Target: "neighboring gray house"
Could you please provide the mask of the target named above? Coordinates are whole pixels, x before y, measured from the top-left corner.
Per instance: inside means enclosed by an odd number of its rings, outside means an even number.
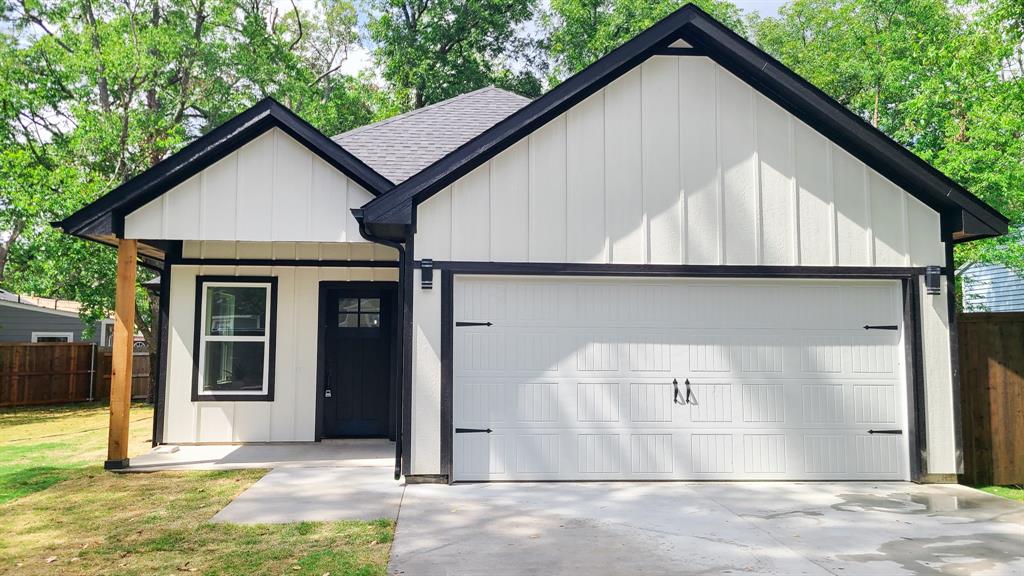
[[[0,342],[94,342],[103,345],[109,345],[111,320],[100,321],[88,339],[84,334],[86,326],[79,317],[77,310],[80,305],[74,302],[50,300],[23,296],[0,290]]]
[[[963,306],[965,312],[1015,312],[1024,311],[1024,277],[1003,265],[995,264],[971,263],[961,268],[958,273],[962,280]]]

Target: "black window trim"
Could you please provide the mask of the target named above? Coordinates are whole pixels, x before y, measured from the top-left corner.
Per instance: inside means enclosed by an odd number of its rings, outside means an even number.
[[[278,303],[277,276],[244,276],[198,275],[196,281],[194,320],[194,334],[192,354],[192,379],[191,396],[192,402],[217,402],[221,401],[240,402],[250,402],[255,401],[270,402],[274,401],[276,362],[276,336]],[[270,298],[270,316],[268,320],[268,356],[266,364],[267,376],[267,389],[265,394],[238,393],[234,394],[200,394],[200,369],[203,359],[200,352],[202,324],[204,312],[203,305],[204,285],[209,283],[236,283],[269,284]]]

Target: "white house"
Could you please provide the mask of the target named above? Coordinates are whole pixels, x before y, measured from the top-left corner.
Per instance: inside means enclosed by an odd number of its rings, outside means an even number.
[[[533,102],[491,87],[330,139],[273,101],[264,101],[59,224],[66,232],[124,248],[163,272],[162,363],[155,442],[168,444],[309,441],[338,436],[386,436],[398,441],[401,472],[411,481],[614,479],[881,479],[953,482],[959,465],[958,383],[950,290],[953,244],[1006,233],[1006,218],[700,10],[689,4]],[[127,464],[114,450],[109,466]]]

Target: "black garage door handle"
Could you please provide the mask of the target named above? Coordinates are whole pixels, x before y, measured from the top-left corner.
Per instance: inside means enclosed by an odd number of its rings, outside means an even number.
[[[488,429],[467,428],[456,428],[454,433],[491,433],[493,429],[487,428]]]

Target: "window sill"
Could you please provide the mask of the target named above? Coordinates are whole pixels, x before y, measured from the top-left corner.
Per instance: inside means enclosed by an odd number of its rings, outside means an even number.
[[[272,393],[266,394],[198,394],[194,390],[191,398],[192,402],[272,402],[274,398]]]

